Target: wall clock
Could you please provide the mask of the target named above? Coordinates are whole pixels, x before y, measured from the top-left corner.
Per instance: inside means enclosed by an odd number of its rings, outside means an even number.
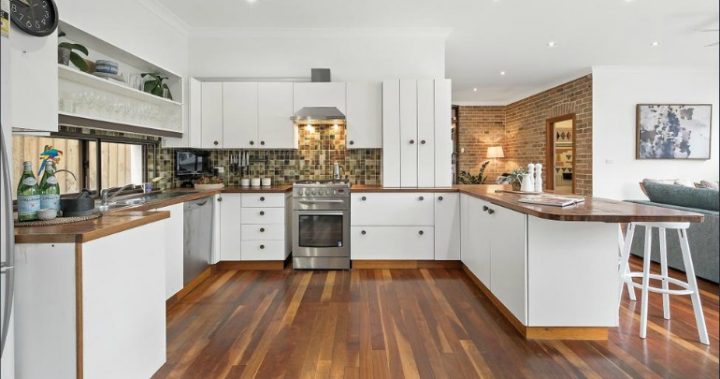
[[[31,35],[38,36],[46,36],[52,34],[57,28],[59,20],[57,6],[53,0],[11,0],[10,13],[10,17],[13,23],[21,30]]]

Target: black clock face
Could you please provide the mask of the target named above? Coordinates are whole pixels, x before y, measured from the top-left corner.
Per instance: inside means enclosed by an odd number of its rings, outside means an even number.
[[[54,32],[58,24],[58,14],[57,7],[53,0],[11,0],[10,18],[15,25],[26,33],[37,36],[46,36]]]

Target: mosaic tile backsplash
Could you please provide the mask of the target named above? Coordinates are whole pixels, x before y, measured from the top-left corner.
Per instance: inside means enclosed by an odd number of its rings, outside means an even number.
[[[243,150],[210,150],[211,167],[223,167],[224,173],[219,175],[227,186],[239,185],[242,177],[271,177],[274,184],[289,184],[299,180],[319,180],[332,179],[333,162],[338,162],[343,170],[343,176],[353,184],[381,185],[382,149],[359,149],[347,150],[345,144],[345,128],[325,127],[318,127],[313,131],[299,128],[299,150],[247,150],[250,163],[247,172],[241,172],[240,168],[230,164],[231,156],[238,156]],[[173,162],[175,149],[157,148],[148,152],[148,178],[163,177],[158,186],[164,189],[178,187],[182,184],[182,181],[174,177]]]

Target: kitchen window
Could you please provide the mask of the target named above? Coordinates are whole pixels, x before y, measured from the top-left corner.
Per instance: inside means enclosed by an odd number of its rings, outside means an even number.
[[[22,173],[22,161],[29,161],[33,163],[34,174],[36,175],[40,164],[40,154],[46,145],[51,145],[64,152],[58,166],[58,170],[65,169],[71,171],[76,175],[77,181],[70,175],[61,171],[57,176],[62,194],[71,194],[80,192],[83,187],[95,192],[102,188],[117,187],[132,183],[139,184],[145,181],[146,173],[146,163],[145,159],[148,143],[125,138],[78,134],[66,134],[59,133],[48,137],[25,135],[13,135],[13,168],[14,188],[16,188]],[[12,198],[16,197],[15,190]]]

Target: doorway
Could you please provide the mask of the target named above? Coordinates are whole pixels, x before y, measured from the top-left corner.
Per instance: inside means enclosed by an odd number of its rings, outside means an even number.
[[[571,114],[553,118],[547,120],[547,142],[546,146],[547,152],[546,165],[547,189],[559,194],[575,194],[575,189],[576,176],[575,163],[576,158],[575,145],[576,130],[575,125],[576,118],[575,114]]]

